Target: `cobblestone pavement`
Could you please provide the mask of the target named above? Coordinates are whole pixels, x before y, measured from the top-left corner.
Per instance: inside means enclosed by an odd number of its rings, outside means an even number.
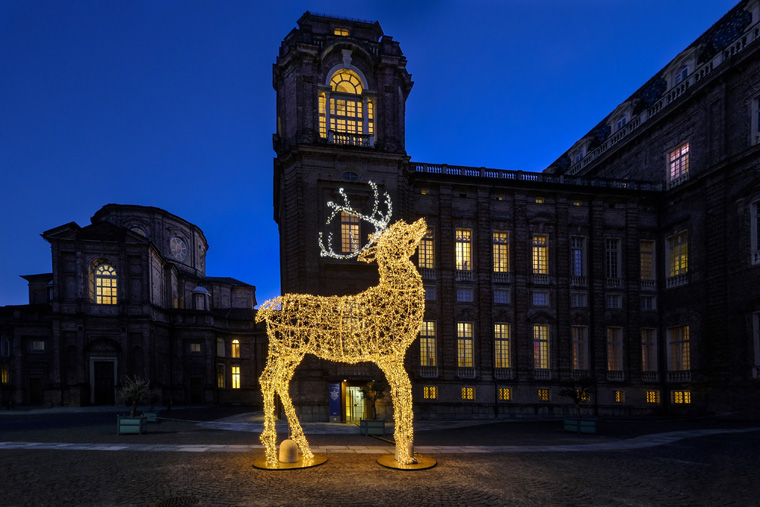
[[[363,446],[371,452],[392,447],[383,441],[351,434],[313,435],[312,446],[327,452],[327,464],[305,470],[271,471],[254,469],[251,462],[261,454],[256,435],[250,432],[213,430],[189,422],[167,421],[151,426],[147,435],[114,436],[115,423],[84,424],[83,420],[70,420],[62,430],[51,424],[31,424],[36,416],[27,415],[12,424],[10,418],[0,418],[0,442],[16,442],[0,449],[0,506],[145,506],[156,507],[189,505],[218,506],[320,505],[344,507],[366,505],[422,505],[463,506],[486,505],[641,505],[646,506],[691,505],[760,505],[760,433],[757,423],[737,424],[721,421],[676,421],[609,424],[605,435],[575,435],[562,433],[560,421],[485,424],[470,428],[442,428],[418,433],[418,449],[439,461],[435,468],[415,472],[384,469],[376,463],[377,454],[348,451]],[[68,449],[28,449],[22,442],[68,443]],[[167,452],[171,446],[211,448],[218,442],[216,452]],[[74,449],[76,443],[121,448],[114,452]],[[129,447],[156,445],[156,449],[136,451]],[[238,446],[243,452],[225,452],[224,446]],[[543,452],[527,452],[518,447],[543,448]]]

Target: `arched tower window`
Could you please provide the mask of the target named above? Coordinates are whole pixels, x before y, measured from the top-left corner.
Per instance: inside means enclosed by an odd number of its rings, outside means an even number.
[[[105,304],[110,305],[117,304],[117,276],[114,267],[107,263],[103,263],[95,267],[94,276],[94,298],[96,304]]]
[[[331,143],[361,146],[374,146],[374,100],[364,94],[365,86],[361,77],[355,72],[349,69],[343,68],[333,73],[329,82],[330,90],[319,92],[319,118],[320,136]]]

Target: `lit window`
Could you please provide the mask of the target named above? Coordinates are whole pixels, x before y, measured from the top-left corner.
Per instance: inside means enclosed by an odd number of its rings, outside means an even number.
[[[587,297],[586,293],[571,293],[571,307],[578,308],[587,307]]]
[[[620,309],[622,306],[622,296],[617,294],[606,295],[606,307],[609,309]]]
[[[549,325],[533,325],[533,347],[534,369],[549,369]]]
[[[225,342],[224,338],[219,337],[221,338],[217,338],[217,356],[220,357],[224,357],[225,355]]]
[[[9,383],[9,376],[8,367],[4,365],[0,367],[0,383],[5,384]]]
[[[455,243],[456,255],[456,269],[462,271],[468,271],[472,270],[471,234],[471,231],[467,229],[456,229]]]
[[[438,398],[438,391],[437,386],[424,386],[423,389],[423,398],[426,399],[432,399],[434,400]]]
[[[507,388],[501,387],[498,392],[498,397],[499,401],[507,401],[511,400],[511,388]]]
[[[687,232],[684,231],[668,238],[668,269],[669,277],[676,277],[681,275],[685,275],[688,271],[688,239]]]
[[[418,249],[418,260],[419,268],[433,269],[435,267],[434,258],[434,232],[432,228],[428,228],[427,232],[420,242]]]
[[[647,391],[646,394],[646,402],[649,403],[656,404],[660,403],[660,392],[658,391]]]
[[[231,357],[235,358],[239,358],[240,356],[240,343],[238,339],[234,339],[232,342],[232,346],[231,353],[232,353]]]
[[[656,296],[652,295],[641,295],[641,310],[656,310]]]
[[[504,273],[509,272],[510,268],[509,255],[509,234],[506,232],[500,232],[496,231],[492,233],[493,261],[493,272]]]
[[[571,331],[572,333],[572,364],[573,370],[589,370],[588,347],[588,331],[586,326],[573,326]]]
[[[675,185],[687,179],[689,171],[689,143],[686,143],[671,151],[669,155],[669,170],[670,184]]]
[[[667,329],[669,359],[669,371],[690,371],[690,345],[689,326],[681,326]]]
[[[34,352],[44,352],[45,350],[45,341],[43,340],[33,340],[31,343],[31,350]]]
[[[623,351],[622,328],[607,328],[607,367],[608,371],[621,371],[623,362]]]
[[[364,87],[361,78],[354,72],[348,69],[339,69],[330,79],[330,92],[320,92],[318,97],[319,101],[319,122],[320,134],[321,138],[327,138],[328,125],[330,130],[336,133],[342,133],[364,135],[374,135],[374,103],[372,99],[367,97],[362,97]]]
[[[494,324],[494,350],[495,368],[511,368],[510,355],[510,325],[505,323]]]
[[[539,401],[550,401],[550,389],[546,388],[540,388],[542,389],[538,389],[538,397]]]
[[[672,391],[672,400],[674,404],[691,404],[691,395],[690,391]]]
[[[464,400],[474,400],[475,398],[475,388],[473,387],[462,387],[461,390],[461,399]]]
[[[535,203],[538,204],[544,204],[544,202],[545,202],[543,197],[539,197],[535,198]]]
[[[217,367],[217,387],[220,388],[224,388],[225,386],[225,365],[223,364],[218,364]]]
[[[473,288],[457,288],[456,291],[457,302],[473,302]]]
[[[466,322],[457,322],[457,367],[473,367],[473,324]]]
[[[192,342],[194,343],[190,343],[190,352],[193,353],[200,353],[201,351],[201,344],[197,342]]]
[[[585,237],[571,237],[571,276],[578,277],[586,276],[585,259],[586,256],[585,251]]]
[[[658,371],[657,360],[657,340],[656,329],[646,329],[641,329],[642,364],[642,371],[649,372]]]
[[[95,269],[94,277],[95,299],[96,304],[112,305],[117,303],[117,277],[115,269],[110,264],[100,264]]]
[[[589,393],[587,389],[576,389],[576,396],[579,401],[584,403],[589,401]]]
[[[647,280],[645,281],[655,280],[655,265],[654,261],[655,249],[655,241],[643,240],[640,243],[640,276],[641,280]]]
[[[624,391],[620,390],[615,390],[613,391],[615,402],[618,403],[623,403],[625,400],[625,395]]]
[[[548,293],[544,292],[532,292],[532,302],[533,306],[548,306]]]
[[[582,205],[582,201],[576,200],[575,200],[572,202],[573,206],[578,207]]]
[[[498,289],[494,289],[494,303],[499,304],[510,304],[510,293],[508,289],[502,289],[496,288]]]
[[[349,30],[345,28],[335,28],[334,31],[334,35],[339,36],[345,37],[349,36]]]
[[[533,274],[548,274],[548,239],[546,235],[532,235],[532,270]]]
[[[621,261],[620,256],[620,239],[607,239],[606,241],[606,275],[608,279],[614,279],[621,278],[620,265]]]
[[[751,264],[755,265],[760,263],[760,200],[751,204],[750,212],[751,214]]]
[[[424,321],[421,326],[420,333],[420,366],[436,366],[436,323],[433,321]]]
[[[345,212],[341,212],[341,220],[340,224],[341,228],[341,249],[343,253],[351,253],[359,250],[359,233],[359,218],[356,216]]]
[[[240,367],[238,366],[232,366],[232,389],[240,389]]]

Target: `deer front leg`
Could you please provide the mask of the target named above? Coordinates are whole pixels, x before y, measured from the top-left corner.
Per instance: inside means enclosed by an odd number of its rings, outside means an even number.
[[[395,429],[394,438],[396,445],[396,459],[401,464],[413,464],[417,462],[413,454],[413,415],[411,383],[403,365],[403,358],[396,360],[378,362],[378,365],[384,373],[391,388],[391,396],[394,412]]]
[[[262,391],[264,406],[264,429],[260,436],[260,440],[265,447],[266,466],[275,467],[278,461],[276,449],[276,444],[277,438],[275,424],[275,410],[274,399],[276,379],[275,378],[275,369],[270,362],[265,369],[260,378],[260,382]]]
[[[302,359],[302,355],[296,359],[289,361],[283,361],[283,381],[278,385],[277,390],[283,405],[290,428],[291,433],[291,437],[299,447],[304,460],[308,460],[313,458],[313,454],[306,439],[299,421],[296,414],[292,401],[289,395],[289,387],[296,368]]]

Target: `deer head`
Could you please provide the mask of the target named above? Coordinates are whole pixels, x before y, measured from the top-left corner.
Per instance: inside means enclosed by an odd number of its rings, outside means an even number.
[[[368,215],[363,214],[352,208],[347,195],[342,187],[339,192],[343,199],[343,204],[339,204],[332,201],[328,202],[327,206],[333,210],[327,221],[328,226],[334,218],[342,213],[347,213],[373,225],[375,229],[374,233],[370,235],[368,243],[360,248],[357,239],[351,233],[350,240],[352,248],[351,253],[341,254],[335,252],[332,245],[332,240],[333,234],[329,233],[327,239],[327,248],[323,242],[323,233],[319,232],[319,245],[321,250],[320,255],[323,257],[331,257],[339,259],[349,259],[357,257],[364,251],[373,246],[388,228],[392,211],[392,207],[390,197],[386,191],[384,193],[386,208],[386,213],[382,213],[378,208],[379,202],[379,198],[377,186],[374,182],[370,181],[369,184],[373,189],[374,199],[373,210],[372,214]]]
[[[377,259],[381,265],[388,259],[407,259],[413,255],[417,247],[427,231],[427,225],[425,219],[421,218],[410,224],[407,223],[403,220],[399,220],[386,229],[373,245],[364,248],[356,260],[369,263]]]

